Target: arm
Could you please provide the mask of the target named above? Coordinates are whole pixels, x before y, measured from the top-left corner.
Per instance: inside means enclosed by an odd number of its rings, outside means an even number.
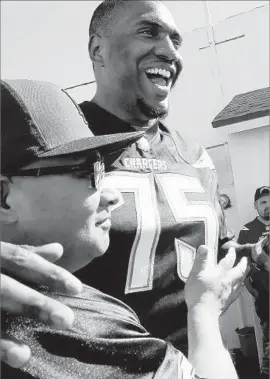
[[[202,310],[198,309],[194,310],[188,312],[188,330],[189,352],[188,359],[195,369],[196,375],[203,378],[218,379],[218,378],[237,379],[238,377],[228,350],[224,347],[219,328],[219,322],[218,317],[209,310],[203,309]]]
[[[24,247],[2,242],[1,243],[1,269],[3,274],[1,274],[1,310],[8,312],[15,315],[26,315],[35,318],[48,324],[54,328],[65,329],[72,325],[74,317],[71,309],[35,291],[29,287],[20,282],[25,281],[48,286],[50,289],[68,294],[75,294],[81,291],[81,283],[75,277],[65,270],[51,263],[57,260],[62,256],[63,250],[62,246],[58,244],[51,244],[39,247]],[[1,360],[13,367],[21,367],[30,359],[31,353],[28,346],[5,335],[1,335]]]
[[[244,244],[240,244],[232,240],[231,240],[222,245],[222,250],[227,250],[230,248],[234,248],[236,251],[238,262],[240,258],[245,256],[253,260],[261,269],[266,269],[269,273],[269,256],[266,252],[267,248],[269,251],[269,236],[265,236],[265,237],[261,239],[256,243],[252,244],[248,243]]]
[[[185,288],[185,297],[188,309],[188,328],[189,350],[189,360],[195,369],[197,375],[204,378],[238,378],[228,350],[224,347],[219,328],[219,317],[240,294],[245,276],[247,271],[247,261],[244,257],[237,266],[233,268],[235,257],[235,251],[231,249],[228,255],[216,265],[213,252],[209,252],[207,248],[202,246],[198,250],[193,267],[187,281]]]

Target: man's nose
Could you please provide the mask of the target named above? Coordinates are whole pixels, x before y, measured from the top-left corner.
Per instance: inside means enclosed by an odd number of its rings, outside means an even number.
[[[169,36],[166,36],[155,44],[155,53],[157,56],[162,58],[168,62],[172,62],[177,61],[182,58],[180,54],[178,49],[175,47],[173,42]]]
[[[113,188],[104,188],[101,190],[100,201],[100,206],[104,207],[108,207],[110,210],[111,211],[122,203],[123,203],[123,199],[121,193],[117,190]]]

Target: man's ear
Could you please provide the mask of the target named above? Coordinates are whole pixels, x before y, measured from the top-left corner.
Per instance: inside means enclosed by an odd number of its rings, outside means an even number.
[[[17,220],[17,214],[14,209],[15,208],[11,207],[7,202],[9,201],[7,199],[10,192],[10,188],[11,182],[7,177],[1,176],[0,175],[1,191],[1,202],[0,217],[0,221],[4,224],[11,224],[16,222]]]
[[[97,65],[103,67],[104,65],[104,63],[102,53],[102,38],[97,35],[92,35],[89,40],[88,47],[89,55],[91,60],[94,65]]]
[[[254,202],[254,207],[257,213],[259,214],[258,209],[258,200]]]

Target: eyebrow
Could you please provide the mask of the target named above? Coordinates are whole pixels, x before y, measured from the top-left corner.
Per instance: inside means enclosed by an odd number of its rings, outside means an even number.
[[[164,28],[168,29],[171,37],[175,39],[179,40],[180,44],[182,44],[183,40],[183,38],[177,30],[173,28],[166,26],[166,27],[162,24],[156,21],[152,21],[144,19],[142,19],[136,24],[139,25],[143,25],[150,26],[155,28],[164,29]]]

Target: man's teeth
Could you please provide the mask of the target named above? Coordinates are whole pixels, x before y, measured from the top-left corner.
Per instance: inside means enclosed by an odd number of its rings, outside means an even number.
[[[167,79],[169,79],[171,75],[172,74],[168,71],[164,69],[152,68],[150,68],[146,70],[146,73],[153,74],[158,74],[163,77]]]

